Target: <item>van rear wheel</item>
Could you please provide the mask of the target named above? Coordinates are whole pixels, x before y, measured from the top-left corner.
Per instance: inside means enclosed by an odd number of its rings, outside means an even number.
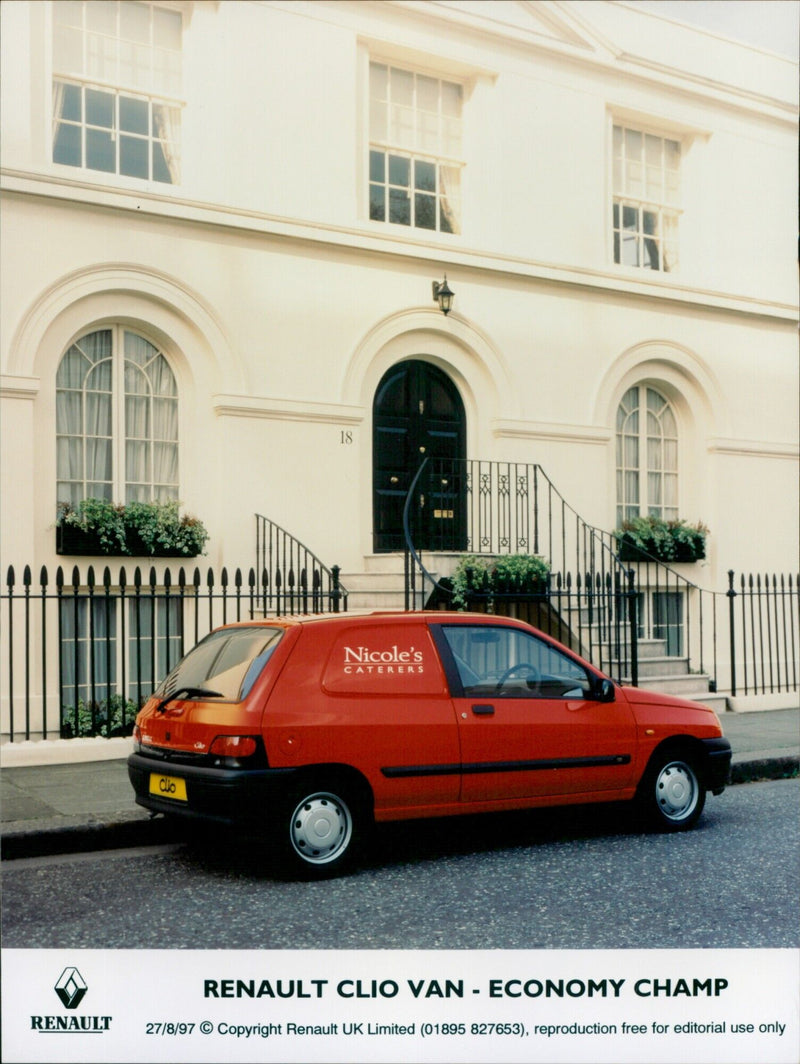
[[[310,877],[320,878],[338,873],[351,861],[363,829],[361,806],[349,789],[340,785],[316,787],[313,781],[295,789],[285,803],[279,829],[283,835],[281,848],[293,870]]]

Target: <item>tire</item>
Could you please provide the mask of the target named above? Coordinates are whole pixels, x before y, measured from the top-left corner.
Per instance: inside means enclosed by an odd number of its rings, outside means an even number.
[[[279,841],[279,847],[290,871],[305,878],[323,878],[338,874],[351,863],[364,833],[366,818],[363,805],[350,787],[330,781],[317,784],[314,780],[294,789],[284,804],[278,827],[282,837]]]
[[[672,832],[687,830],[695,825],[704,808],[706,793],[694,757],[681,750],[672,750],[657,754],[643,777],[638,797],[640,806],[651,826],[661,831]]]

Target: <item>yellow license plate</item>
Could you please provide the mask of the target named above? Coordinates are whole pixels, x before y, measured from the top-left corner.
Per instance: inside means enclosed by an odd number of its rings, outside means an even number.
[[[185,780],[170,776],[155,774],[150,774],[149,792],[154,795],[184,802],[188,801]]]

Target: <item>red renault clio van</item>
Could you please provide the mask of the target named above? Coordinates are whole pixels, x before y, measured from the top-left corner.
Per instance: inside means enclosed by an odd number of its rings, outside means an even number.
[[[339,869],[350,857],[371,822],[593,802],[638,801],[654,826],[670,832],[690,828],[701,814],[707,790],[721,794],[728,776],[732,750],[713,711],[699,703],[616,684],[562,645],[522,622],[483,614],[421,612],[280,619],[227,625],[211,633],[184,657],[138,714],[128,769],[138,803],[156,813],[256,828],[294,869],[321,875]]]

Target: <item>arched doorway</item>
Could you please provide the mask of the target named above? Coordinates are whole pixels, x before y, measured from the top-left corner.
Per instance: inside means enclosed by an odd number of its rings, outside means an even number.
[[[376,390],[373,407],[373,515],[374,551],[379,552],[402,550],[405,544],[403,529],[403,509],[409,487],[424,458],[458,461],[466,458],[466,428],[463,402],[453,382],[445,373],[429,362],[416,359],[398,362],[385,374]],[[438,497],[435,504],[426,496],[425,485],[420,484],[414,504],[414,543],[419,548],[463,549],[464,531],[464,507],[461,497]],[[463,482],[460,474],[452,483]]]

